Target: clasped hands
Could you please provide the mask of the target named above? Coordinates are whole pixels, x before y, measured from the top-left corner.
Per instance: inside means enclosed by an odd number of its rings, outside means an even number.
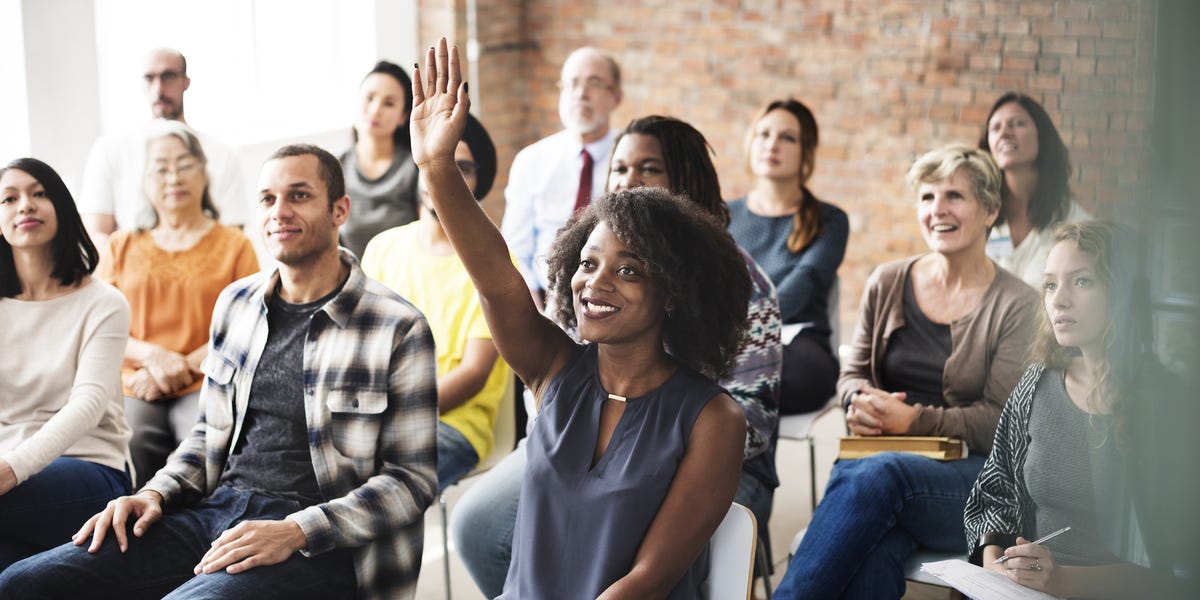
[[[213,573],[222,569],[233,575],[256,567],[277,564],[284,561],[307,545],[306,537],[298,524],[288,519],[276,520],[252,520],[244,521],[225,531],[215,540],[193,570],[196,575]],[[110,529],[122,553],[126,552],[130,541],[127,536],[126,525],[130,516],[137,517],[131,529],[135,537],[142,537],[150,526],[162,518],[162,497],[156,492],[145,490],[134,495],[121,497],[110,501],[104,510],[90,518],[71,539],[76,546],[82,546],[90,536],[89,554],[99,551]]]
[[[917,416],[918,409],[905,402],[906,392],[890,393],[865,384],[850,400],[846,415],[848,427],[852,434],[865,436],[892,435],[902,435],[908,433]]]
[[[131,375],[125,378],[124,383],[137,398],[147,401],[158,401],[192,384],[200,374],[184,355],[157,347],[139,362],[140,367]]]

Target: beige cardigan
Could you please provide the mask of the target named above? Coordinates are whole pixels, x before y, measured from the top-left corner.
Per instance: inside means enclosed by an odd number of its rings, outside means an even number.
[[[943,371],[943,394],[946,408],[918,405],[918,415],[907,434],[914,435],[958,436],[966,440],[971,452],[990,453],[1000,413],[1009,394],[1020,378],[1026,362],[1026,354],[1033,337],[1035,317],[1039,302],[1037,293],[1015,276],[997,266],[995,278],[974,311],[950,324],[952,348]],[[850,355],[843,365],[837,389],[844,406],[864,384],[879,386],[884,355],[892,333],[904,326],[903,307],[904,284],[912,264],[922,256],[916,256],[880,265],[869,277],[861,303]]]

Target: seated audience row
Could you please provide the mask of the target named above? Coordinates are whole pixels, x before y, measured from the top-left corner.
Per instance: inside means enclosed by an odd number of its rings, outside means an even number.
[[[97,339],[76,372],[53,377],[32,368],[15,382],[33,399],[5,444],[17,479],[41,483],[31,472],[65,449],[78,432],[91,433],[72,450],[119,476],[120,491],[101,487],[95,476],[75,465],[68,482],[47,481],[38,510],[62,510],[55,500],[86,484],[98,489],[70,496],[76,514],[36,519],[28,509],[13,511],[50,538],[31,538],[32,552],[69,538],[67,543],[12,565],[0,573],[0,598],[70,598],[85,590],[95,596],[183,597],[411,598],[420,564],[424,512],[436,494],[436,399],[434,342],[422,314],[381,284],[365,276],[352,252],[338,249],[338,229],[351,209],[337,158],[313,145],[281,147],[262,167],[258,212],[265,243],[279,268],[231,284],[217,298],[208,353],[199,368],[205,376],[199,417],[181,446],[137,494],[106,500],[129,491],[129,478],[120,471],[126,439],[119,382],[119,364],[129,327],[128,309],[118,293],[85,273],[96,257],[67,197],[51,202],[39,183],[13,167],[2,173],[4,240],[14,240],[22,265],[31,265],[27,289],[18,284],[12,294],[43,302],[4,298],[0,312],[60,302],[93,290],[110,295],[112,329],[79,317],[106,305],[99,300],[42,315],[13,313],[17,333],[56,353],[77,350],[62,334],[87,323],[84,340]],[[63,297],[69,286],[50,281],[53,258],[84,255],[84,266],[67,268],[58,276],[87,286]],[[57,214],[80,232],[82,248],[51,246]],[[163,169],[178,184],[179,170],[197,158],[175,137],[157,139],[179,145]],[[38,388],[75,379],[78,391]],[[39,419],[68,399],[70,405],[37,428]],[[75,365],[72,360],[47,355],[50,364]]]
[[[206,153],[181,118],[187,66],[178,52],[155,50],[146,77],[157,117],[142,146],[144,216],[109,237],[96,279],[97,253],[61,179],[44,163],[22,158],[0,171],[0,260],[13,264],[0,279],[0,311],[9,348],[34,344],[17,375],[0,381],[5,414],[0,433],[0,597],[68,597],[80,588],[173,597],[286,593],[291,597],[410,597],[420,564],[423,513],[438,491],[468,473],[489,452],[497,408],[517,374],[528,387],[534,415],[528,441],[473,487],[456,512],[452,529],[473,577],[489,597],[697,597],[710,569],[706,544],[732,499],[751,507],[764,530],[772,508],[777,414],[812,411],[829,400],[838,366],[826,314],[850,230],[845,213],[809,192],[818,135],[813,112],[795,99],[771,102],[746,135],[746,159],[755,187],[726,206],[705,138],[683,120],[654,116],[635,120],[614,137],[607,122],[622,93],[616,61],[587,47],[564,63],[559,111],[567,130],[528,149],[513,164],[504,238],[479,207],[497,172],[495,146],[469,108],[456,51],[442,40],[413,75],[382,61],[364,78],[354,145],[339,160],[312,145],[282,147],[262,167],[257,225],[278,268],[262,274],[246,236],[217,223]],[[776,598],[900,598],[905,558],[919,547],[957,553],[967,538],[977,561],[1029,587],[1061,595],[1120,598],[1143,590],[1183,598],[1195,553],[1186,551],[1185,504],[1197,491],[1185,464],[1157,465],[1156,444],[1196,412],[1178,402],[1140,411],[1131,399],[1153,383],[1182,399],[1174,380],[1148,352],[1131,234],[1105,224],[1056,226],[1089,217],[1069,201],[1067,150],[1042,107],[1020,93],[997,100],[977,148],[950,145],[920,157],[908,173],[927,254],[881,265],[867,280],[850,354],[835,387],[854,435],[936,435],[963,438],[972,456],[944,462],[895,451],[838,463]],[[1072,535],[1043,546],[1027,540],[1067,523]],[[100,212],[86,221],[101,234],[121,224]],[[599,197],[593,169],[610,166]],[[1021,278],[1042,288],[1044,311]],[[1032,364],[1025,356],[1040,318]]]

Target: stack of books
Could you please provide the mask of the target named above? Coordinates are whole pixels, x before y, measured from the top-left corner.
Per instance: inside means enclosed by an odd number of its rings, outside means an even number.
[[[839,459],[857,459],[883,452],[907,452],[942,461],[966,458],[969,454],[964,440],[950,437],[887,436],[847,436],[840,439]]]

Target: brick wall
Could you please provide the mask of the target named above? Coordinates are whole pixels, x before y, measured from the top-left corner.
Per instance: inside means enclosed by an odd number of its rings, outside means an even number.
[[[1078,202],[1099,217],[1120,217],[1133,212],[1121,199],[1133,199],[1146,179],[1143,152],[1149,116],[1155,3],[1121,0],[718,0],[704,3],[667,0],[585,2],[577,0],[478,1],[479,79],[471,84],[480,115],[498,144],[501,174],[487,204],[493,215],[501,211],[508,165],[519,148],[558,129],[556,80],[562,59],[577,46],[594,45],[613,54],[623,67],[625,99],[612,121],[618,128],[636,116],[660,112],[686,119],[706,134],[713,147],[727,198],[743,195],[750,184],[742,162],[742,140],[753,114],[769,100],[793,95],[814,109],[822,132],[812,190],[849,212],[852,230],[846,258],[841,270],[843,332],[852,327],[863,282],[875,264],[924,250],[916,225],[912,194],[904,188],[903,176],[915,156],[944,143],[976,141],[991,103],[1006,90],[1022,90],[1043,102],[1069,146],[1075,170],[1071,185]],[[466,48],[466,0],[421,1],[421,38],[428,43],[444,34]]]

